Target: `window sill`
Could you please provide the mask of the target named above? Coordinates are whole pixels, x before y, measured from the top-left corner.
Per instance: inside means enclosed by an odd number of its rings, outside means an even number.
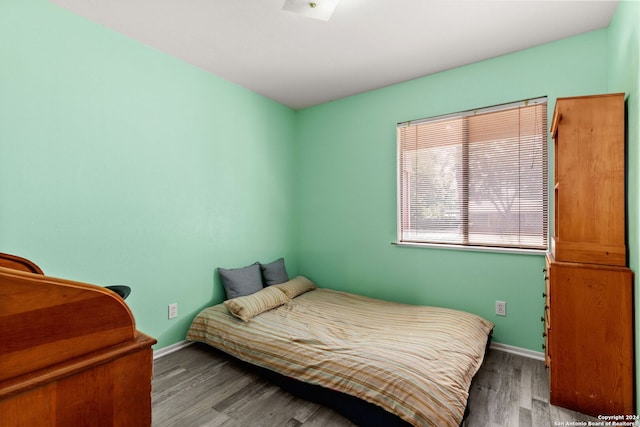
[[[547,253],[547,249],[529,249],[507,248],[480,246],[468,246],[449,244],[421,243],[413,242],[396,242],[398,241],[390,243],[395,246],[425,248],[468,251],[515,254],[530,255],[539,255],[543,256]]]

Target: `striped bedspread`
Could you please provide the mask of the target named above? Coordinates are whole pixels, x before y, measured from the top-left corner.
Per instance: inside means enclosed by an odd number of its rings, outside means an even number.
[[[319,288],[292,299],[289,303],[261,314],[245,322],[232,316],[223,304],[204,309],[193,321],[186,339],[206,343],[245,361],[296,379],[352,395],[379,406],[416,426],[458,426],[463,418],[471,381],[483,361],[486,343],[493,324],[473,314],[448,309],[393,303],[323,288]]]

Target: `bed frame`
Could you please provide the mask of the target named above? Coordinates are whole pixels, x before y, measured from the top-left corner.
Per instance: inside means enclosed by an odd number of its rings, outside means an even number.
[[[151,426],[151,379],[153,363],[152,345],[157,341],[136,330],[133,315],[123,299],[113,292],[102,287],[46,276],[36,264],[18,256],[0,253],[0,364],[0,425],[83,426]]]
[[[219,349],[202,343],[202,345],[231,359],[270,382],[297,397],[329,407],[342,415],[356,425],[370,427],[411,427],[410,423],[376,405],[348,394],[333,390],[317,385],[304,382],[244,361]],[[465,426],[469,412],[469,408],[467,404],[461,426]],[[491,335],[489,335],[486,351],[488,351],[491,340]],[[475,381],[475,377],[470,386],[471,390]]]
[[[295,396],[332,408],[356,425],[370,427],[411,427],[410,423],[376,405],[348,394],[326,388],[321,386],[300,381],[283,375],[270,370],[240,361],[242,363],[270,382]]]

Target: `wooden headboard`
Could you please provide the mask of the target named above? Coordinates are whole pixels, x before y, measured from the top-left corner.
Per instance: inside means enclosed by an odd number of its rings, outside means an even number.
[[[156,340],[136,330],[133,314],[123,299],[103,287],[46,276],[35,263],[14,255],[0,253],[0,425],[43,425],[43,420],[51,419],[50,425],[122,425],[149,426],[151,422],[151,400],[152,346]]]

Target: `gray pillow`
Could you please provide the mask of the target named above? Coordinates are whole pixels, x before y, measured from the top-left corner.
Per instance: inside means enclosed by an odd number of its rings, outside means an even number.
[[[260,265],[257,262],[246,267],[235,269],[227,269],[219,268],[217,269],[220,275],[227,299],[235,298],[252,294],[262,289],[263,287]]]
[[[259,264],[262,271],[262,275],[263,281],[265,286],[269,286],[283,283],[288,281],[289,277],[286,270],[283,257],[269,264]]]

